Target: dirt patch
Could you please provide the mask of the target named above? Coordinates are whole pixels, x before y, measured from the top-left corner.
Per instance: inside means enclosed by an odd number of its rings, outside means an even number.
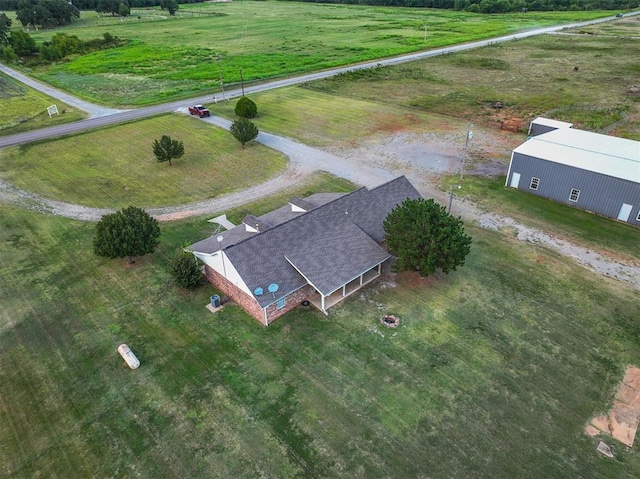
[[[635,97],[639,97],[640,95],[640,86],[636,85],[632,85],[634,86],[629,87],[627,91],[627,94],[630,96]]]
[[[633,366],[629,366],[626,371],[623,379],[616,394],[614,405],[607,415],[601,415],[595,416],[585,428],[585,433],[591,436],[595,436],[601,433],[607,434],[626,445],[632,448],[640,419],[640,369]]]
[[[413,126],[421,123],[420,119],[415,114],[409,113],[402,116],[391,114],[379,113],[373,118],[374,122],[371,133],[373,134],[380,133],[397,133],[409,129]]]

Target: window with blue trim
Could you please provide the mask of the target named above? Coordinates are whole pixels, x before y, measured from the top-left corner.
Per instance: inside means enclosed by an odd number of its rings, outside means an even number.
[[[285,306],[286,302],[285,297],[281,298],[277,301],[277,309],[281,309]]]

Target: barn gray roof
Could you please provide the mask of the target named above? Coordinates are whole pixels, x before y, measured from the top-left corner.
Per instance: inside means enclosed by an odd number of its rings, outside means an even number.
[[[418,199],[420,195],[406,178],[402,176],[373,189],[360,188],[348,194],[312,195],[304,200],[315,207],[308,212],[292,212],[289,205],[259,218],[264,221],[265,216],[271,215],[271,229],[257,233],[235,232],[238,228],[245,230],[244,224],[225,232],[222,246],[227,256],[252,292],[259,287],[266,291],[269,284],[278,284],[278,292],[253,297],[264,307],[309,283],[325,295],[329,294],[356,277],[386,260],[390,255],[378,244],[384,237],[383,220],[392,209],[407,198]],[[221,247],[213,237],[190,246],[194,252],[211,253],[217,251]],[[284,220],[288,208],[289,220]],[[274,217],[284,221],[273,222]]]
[[[516,148],[513,152],[541,159],[634,182],[640,184],[640,142],[616,137],[569,128],[561,128],[531,138]]]

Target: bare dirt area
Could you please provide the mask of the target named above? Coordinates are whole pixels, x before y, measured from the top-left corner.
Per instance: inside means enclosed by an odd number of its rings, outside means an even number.
[[[467,174],[493,176],[506,174],[511,151],[524,139],[520,136],[482,129],[477,132],[472,126],[470,129],[472,138],[467,141],[468,130],[448,133],[414,132],[403,131],[369,138],[355,147],[342,147],[330,149],[331,153],[348,161],[392,172],[396,174],[403,174],[410,178],[424,196],[432,197],[443,203],[448,200],[448,195],[439,189],[438,182],[441,175],[454,174]]]
[[[629,366],[626,371],[623,379],[616,394],[614,404],[608,414],[595,416],[585,428],[585,433],[591,436],[595,436],[602,433],[607,434],[629,447],[633,446],[634,441],[640,419],[640,369],[633,366]]]

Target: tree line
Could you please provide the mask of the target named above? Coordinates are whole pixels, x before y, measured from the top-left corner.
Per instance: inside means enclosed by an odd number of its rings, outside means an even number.
[[[628,10],[640,6],[640,0],[294,0],[304,2],[342,4],[429,8],[461,10],[482,13],[504,13],[518,11],[567,11],[590,10]]]
[[[123,3],[127,4],[131,8],[135,8],[156,7],[161,5],[162,0],[118,0],[118,4]],[[104,0],[74,0],[70,3],[78,10],[96,10]],[[0,0],[0,11],[17,11],[20,7],[20,5],[23,0]],[[201,3],[205,0],[181,0],[176,2],[180,4],[195,3]]]

